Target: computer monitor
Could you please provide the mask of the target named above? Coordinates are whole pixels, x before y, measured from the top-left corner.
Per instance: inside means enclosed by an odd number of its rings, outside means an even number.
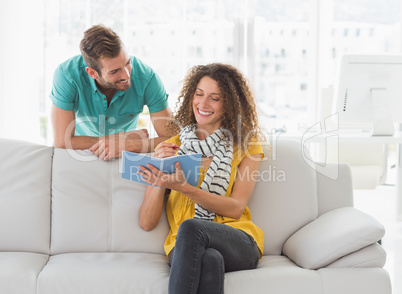
[[[372,135],[394,135],[394,123],[402,123],[402,55],[344,55],[341,62],[337,86],[335,89],[334,110],[338,117],[339,127],[363,124],[372,126]]]

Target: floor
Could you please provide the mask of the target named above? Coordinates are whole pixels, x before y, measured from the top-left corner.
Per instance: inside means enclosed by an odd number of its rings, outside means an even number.
[[[389,183],[379,186],[375,189],[371,190],[354,190],[355,207],[373,216],[384,225],[386,232],[382,240],[382,245],[387,253],[387,260],[385,267],[389,274],[391,279],[393,294],[402,294],[402,221],[397,221],[396,206],[397,200],[394,183]]]

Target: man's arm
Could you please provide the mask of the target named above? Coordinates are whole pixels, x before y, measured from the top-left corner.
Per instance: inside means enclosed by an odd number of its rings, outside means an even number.
[[[54,143],[55,147],[61,148],[72,149],[87,149],[94,145],[98,140],[99,138],[95,137],[79,136],[74,136],[75,128],[75,115],[73,110],[64,110],[52,104],[51,113],[51,119],[53,130]]]
[[[125,149],[126,140],[130,140],[135,141],[138,148],[142,148],[142,140],[146,141],[148,138],[148,134],[147,130],[141,130],[124,133],[120,133],[103,137],[78,136],[74,136],[75,130],[75,116],[74,111],[63,110],[52,104],[51,113],[51,119],[52,123],[55,147],[67,149],[80,149],[78,150],[90,149],[98,156],[102,159],[108,160],[109,159],[121,156],[121,150]]]
[[[148,152],[152,152],[159,143],[164,141],[170,138],[169,134],[167,132],[166,127],[169,121],[173,120],[173,116],[172,112],[169,107],[168,107],[163,110],[158,112],[152,113],[150,113],[150,118],[153,126],[158,136],[149,140],[148,143]]]
[[[157,132],[159,138],[160,137],[167,137],[168,135],[166,130],[166,126],[169,121],[173,119],[172,116],[173,118],[172,112],[169,107],[168,107],[163,110],[158,112],[152,113],[150,113],[150,118],[156,132]]]
[[[150,113],[150,118],[154,128],[157,134],[157,137],[151,138],[147,140],[141,139],[139,140],[138,136],[134,136],[128,135],[125,146],[125,150],[134,152],[138,153],[145,152],[152,152],[157,145],[161,142],[169,139],[169,137],[166,130],[166,126],[169,121],[172,120],[172,113],[169,107],[168,107],[163,110],[155,113]]]
[[[75,101],[75,97],[79,96],[77,88],[68,76],[68,71],[66,71],[62,65],[56,68],[54,74],[52,91],[50,95],[53,103],[51,109],[51,120],[53,129],[54,145],[59,148],[76,149],[86,149],[92,146],[99,139],[95,137],[75,137],[75,115],[74,111]]]
[[[97,156],[102,159],[107,160],[117,157],[120,157],[123,150],[139,153],[143,153],[152,152],[159,143],[169,138],[166,131],[166,125],[168,121],[172,119],[172,113],[169,107],[164,109],[164,110],[150,114],[151,121],[157,133],[158,137],[150,138],[148,133],[145,129],[123,133],[116,134],[115,137],[109,136],[109,138],[100,138],[90,149]]]

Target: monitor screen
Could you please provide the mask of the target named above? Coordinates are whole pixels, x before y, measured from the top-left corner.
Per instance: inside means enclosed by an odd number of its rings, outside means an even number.
[[[335,113],[339,115],[338,119],[340,127],[354,125],[372,125],[374,135],[393,135],[393,123],[402,123],[402,55],[344,55],[342,58],[335,95],[334,103]]]

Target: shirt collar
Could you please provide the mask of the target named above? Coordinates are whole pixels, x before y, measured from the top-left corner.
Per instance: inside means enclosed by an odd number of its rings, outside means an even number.
[[[93,92],[100,92],[99,89],[98,89],[94,78],[90,77],[88,78],[90,78],[90,82]]]
[[[91,76],[90,78],[90,82],[92,90],[94,93],[98,93],[102,95],[104,95],[99,89],[96,84],[95,79],[94,80]],[[122,91],[118,90],[117,91],[114,95],[114,99],[112,99],[112,101],[117,98],[118,98],[123,95],[126,91]],[[97,96],[92,96],[95,97]]]

